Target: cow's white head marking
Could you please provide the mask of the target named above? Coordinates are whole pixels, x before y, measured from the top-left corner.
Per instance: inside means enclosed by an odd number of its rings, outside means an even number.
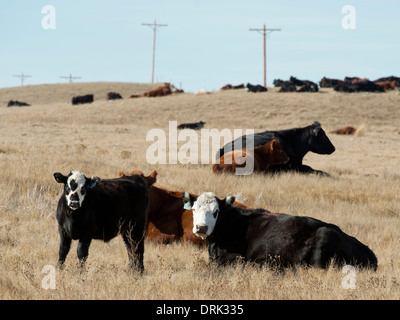
[[[219,214],[220,210],[220,206],[222,206],[226,203],[232,204],[236,198],[228,196],[225,200],[220,200],[216,197],[214,193],[210,192],[206,192],[197,197],[196,197],[186,192],[183,195],[183,200],[185,204],[185,208],[192,209],[193,215],[193,233],[200,237],[204,239],[211,234],[214,230]]]
[[[67,203],[68,207],[73,210],[76,210],[81,207],[83,202],[86,195],[87,189],[95,188],[96,183],[101,179],[93,175],[91,178],[84,177],[86,176],[78,171],[71,171],[68,176],[65,176],[60,173],[54,173],[55,180],[59,183],[64,183],[64,193]]]

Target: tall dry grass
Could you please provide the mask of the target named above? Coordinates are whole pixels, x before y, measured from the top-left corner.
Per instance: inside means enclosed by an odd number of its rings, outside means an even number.
[[[252,94],[245,91],[218,92],[199,96],[188,94],[160,98],[123,100],[108,102],[99,99],[90,105],[72,106],[50,86],[23,87],[22,97],[34,101],[35,96],[47,97],[30,107],[22,108],[0,107],[0,281],[0,298],[5,299],[398,299],[400,295],[400,129],[399,91],[380,94],[342,94],[326,89],[318,93],[278,93],[271,89],[268,93]],[[120,169],[128,171],[138,168],[149,174],[155,168],[159,172],[157,185],[196,193],[211,191],[222,197],[231,194],[250,206],[267,208],[271,211],[310,216],[336,224],[345,232],[358,238],[377,254],[379,266],[377,272],[356,269],[356,289],[343,289],[342,282],[346,274],[334,267],[324,270],[304,267],[280,273],[272,269],[240,264],[224,268],[209,267],[207,251],[187,244],[174,244],[166,247],[145,242],[145,272],[143,276],[128,272],[126,248],[119,236],[107,244],[97,241],[92,242],[86,267],[82,273],[77,267],[76,242],[72,245],[64,270],[55,272],[56,289],[42,289],[42,282],[47,273],[42,273],[43,266],[56,264],[59,242],[55,211],[62,188],[52,179],[55,171],[66,173],[73,169],[104,178],[116,177]],[[349,125],[363,128],[362,134],[355,136],[341,136],[329,135],[337,150],[329,157],[308,153],[303,162],[313,167],[330,173],[332,177],[305,176],[291,173],[274,176],[255,175],[243,177],[211,174],[211,165],[201,164],[150,165],[146,160],[146,150],[152,142],[146,142],[146,134],[152,127],[167,130],[170,119],[179,122],[206,121],[205,128],[253,128],[257,131],[305,126],[319,120],[326,132]],[[89,84],[101,93],[108,91],[100,84]],[[4,89],[0,89],[0,100],[5,100]],[[116,83],[113,91],[119,91]]]

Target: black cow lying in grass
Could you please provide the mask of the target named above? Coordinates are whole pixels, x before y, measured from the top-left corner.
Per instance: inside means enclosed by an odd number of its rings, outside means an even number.
[[[89,94],[87,95],[81,96],[77,96],[72,98],[72,104],[75,105],[79,104],[92,103],[94,101],[94,97],[93,94]]]
[[[342,92],[354,93],[355,92],[385,92],[385,90],[380,86],[370,81],[361,81],[353,84],[345,83],[339,84],[334,86],[333,88],[335,91]]]
[[[243,136],[227,144],[217,152],[216,157],[217,160],[225,153],[235,150],[239,150],[246,147],[246,141],[254,140],[254,147],[266,144],[274,139],[278,141],[285,152],[289,156],[289,160],[286,164],[276,165],[269,166],[269,172],[290,171],[295,171],[303,173],[316,173],[324,175],[328,175],[327,173],[317,170],[315,170],[308,166],[302,164],[303,158],[309,151],[320,154],[330,154],[334,152],[335,148],[327,136],[319,123],[315,122],[314,124],[303,128],[298,128],[276,131],[267,131],[251,135]]]
[[[149,193],[147,185],[144,179],[138,175],[114,179],[107,179],[101,180],[97,177],[88,178],[78,171],[71,171],[67,177],[60,173],[54,173],[55,180],[64,185],[64,190],[59,200],[56,215],[59,227],[60,241],[58,267],[62,266],[70,249],[72,240],[80,240],[76,251],[82,266],[88,257],[89,246],[93,238],[107,242],[120,233],[127,248],[131,269],[135,263],[137,270],[143,272],[144,236],[147,220],[147,214],[149,199]]]
[[[31,105],[25,102],[22,102],[15,100],[16,101],[10,100],[7,105],[8,107],[15,106],[29,106]]]
[[[269,263],[279,268],[295,267],[299,265],[313,266],[327,269],[332,262],[337,265],[348,264],[365,268],[369,267],[376,270],[378,265],[376,256],[370,249],[355,238],[346,234],[337,226],[310,217],[294,216],[283,214],[274,214],[262,209],[245,209],[233,206],[234,197],[227,197],[223,200],[218,199],[213,193],[209,192],[204,193],[197,197],[185,192],[182,197],[186,207],[193,210],[193,233],[207,240],[210,261],[222,266],[236,261],[240,258],[244,260],[261,264]]]
[[[248,90],[248,92],[254,92],[252,93],[261,92],[266,92],[268,89],[265,87],[261,85],[253,85],[249,83],[247,83],[246,87]]]

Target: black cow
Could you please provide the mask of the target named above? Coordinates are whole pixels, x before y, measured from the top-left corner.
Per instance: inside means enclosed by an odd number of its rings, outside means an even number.
[[[253,85],[249,83],[247,83],[246,88],[248,88],[248,91],[251,92],[266,92],[268,89],[265,87],[261,85]]]
[[[296,85],[294,84],[290,81],[284,81],[280,83],[280,88],[279,92],[296,92]]]
[[[71,171],[67,177],[60,173],[54,173],[55,181],[64,184],[64,191],[59,200],[56,215],[59,227],[60,242],[58,266],[62,267],[69,251],[72,240],[79,240],[77,254],[82,266],[88,257],[89,246],[93,238],[107,242],[120,233],[128,251],[130,269],[134,263],[137,270],[143,272],[144,236],[147,220],[147,214],[149,199],[149,192],[145,180],[139,175],[114,179],[101,179],[94,176],[88,178],[78,171]]]
[[[303,173],[315,173],[324,175],[328,175],[327,173],[317,170],[315,170],[308,166],[302,164],[303,158],[309,151],[320,154],[330,154],[334,152],[335,148],[329,139],[326,135],[319,122],[314,122],[314,124],[306,127],[275,131],[267,131],[251,135],[243,136],[227,144],[217,152],[216,159],[219,159],[223,154],[236,149],[246,148],[246,141],[252,139],[254,142],[254,147],[262,145],[275,139],[279,142],[281,146],[290,159],[286,164],[278,165],[273,165],[269,167],[270,172],[289,171],[293,170]]]
[[[400,85],[400,77],[392,76],[388,76],[390,77],[383,77],[373,81],[374,83],[379,82],[389,82],[396,81],[396,87],[399,87]]]
[[[274,79],[273,84],[275,87],[279,87],[286,81],[284,81],[280,79]]]
[[[345,83],[339,84],[333,87],[335,91],[343,92],[347,92],[351,93],[356,92],[385,92],[385,90],[380,86],[370,81],[360,81],[353,84]]]
[[[115,92],[108,92],[106,95],[106,100],[112,100],[123,99],[121,95],[119,93]]]
[[[8,107],[15,106],[29,106],[31,105],[25,102],[22,102],[15,100],[16,101],[10,100],[7,105]]]
[[[365,245],[353,237],[346,234],[337,226],[310,217],[298,216],[276,213],[270,213],[263,209],[244,209],[232,205],[236,198],[229,196],[222,200],[218,198],[211,192],[204,193],[197,197],[185,192],[182,197],[186,207],[191,208],[193,212],[193,233],[207,240],[210,261],[222,265],[234,262],[239,259],[260,264],[268,264],[277,267],[278,269],[302,265],[326,268],[332,263],[339,266],[346,264],[377,270],[378,263],[375,254]]]
[[[184,123],[177,126],[177,129],[190,129],[197,130],[203,128],[205,122],[201,121],[200,122],[192,123]]]
[[[94,100],[93,94],[90,94],[82,96],[77,96],[72,98],[72,104],[75,105],[79,104],[92,103]]]

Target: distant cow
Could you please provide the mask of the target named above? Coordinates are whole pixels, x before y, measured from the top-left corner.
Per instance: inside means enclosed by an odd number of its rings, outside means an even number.
[[[133,95],[129,96],[129,98],[148,97],[160,97],[170,95],[172,94],[172,91],[169,83],[164,83],[164,84],[152,90],[148,91],[143,94],[139,95]]]
[[[395,81],[388,81],[386,82],[373,82],[376,84],[380,86],[386,91],[390,90],[394,90],[395,88],[399,86],[399,82]]]
[[[200,122],[192,123],[184,123],[177,126],[177,129],[190,129],[197,130],[203,128],[205,122],[201,121]]]
[[[233,151],[226,153],[219,159],[219,164],[214,164],[212,168],[213,172],[216,173],[224,172],[237,173],[236,168],[244,168],[249,166],[249,161],[254,164],[248,168],[252,171],[245,174],[255,172],[262,172],[267,173],[271,165],[283,164],[288,162],[289,159],[287,155],[281,147],[278,141],[274,139],[270,142],[252,149],[233,150]],[[235,162],[241,160],[241,163]]]
[[[193,209],[193,233],[207,240],[210,264],[225,265],[242,259],[246,262],[251,262],[270,265],[280,269],[302,265],[323,268],[328,268],[332,262],[336,265],[341,266],[345,264],[367,268],[377,269],[378,263],[376,256],[368,247],[355,238],[344,233],[338,226],[309,217],[301,216],[291,216],[286,214],[276,213],[272,214],[262,209],[245,209],[232,206],[235,198],[230,196],[221,201],[212,192],[206,192],[197,197],[185,192],[183,198],[184,204]]]
[[[280,87],[281,85],[284,81],[280,79],[274,79],[273,84],[275,87]]]
[[[302,128],[298,128],[275,131],[267,131],[251,135],[243,136],[227,144],[216,153],[216,160],[223,156],[225,152],[229,152],[237,148],[246,148],[246,141],[252,139],[254,142],[254,147],[262,145],[276,139],[280,144],[282,148],[289,157],[289,161],[285,164],[269,166],[269,170],[272,172],[287,171],[297,171],[303,173],[316,173],[324,175],[328,174],[319,170],[315,170],[308,166],[302,164],[303,158],[309,151],[321,154],[330,154],[334,152],[335,148],[329,139],[326,135],[319,122],[314,122],[314,124]]]
[[[335,85],[341,84],[344,81],[337,79],[331,79],[324,77],[320,80],[319,85],[322,88],[330,88],[334,86]]]
[[[356,92],[385,92],[385,90],[380,86],[370,81],[358,81],[360,82],[356,82],[353,84],[344,83],[334,86],[334,90],[336,91],[343,92],[347,92],[351,93]]]
[[[254,92],[252,93],[261,92],[266,92],[268,89],[265,87],[261,85],[253,85],[249,83],[247,83],[246,87],[248,90],[248,92]]]
[[[108,92],[106,95],[106,100],[113,100],[122,99],[122,97],[119,93],[113,92]]]
[[[172,191],[160,186],[154,186],[158,172],[154,171],[148,176],[144,176],[143,172],[139,170],[133,170],[130,175],[138,174],[144,178],[149,187],[149,191],[150,199],[148,215],[148,223],[146,231],[146,239],[152,242],[167,244],[174,242],[189,242],[195,245],[202,246],[206,246],[206,241],[193,234],[193,217],[192,210],[184,208],[181,191]],[[245,208],[250,208],[243,204],[235,201],[233,205]],[[119,173],[119,177],[126,177],[121,169]]]
[[[357,129],[353,127],[349,126],[335,130],[328,132],[331,133],[343,135],[354,135],[356,133]]]
[[[307,80],[300,80],[292,76],[291,76],[289,80],[289,82],[290,82],[296,86],[301,86],[301,88],[296,92],[318,92],[318,85],[315,83],[311,81]]]
[[[87,95],[81,96],[77,96],[72,98],[72,104],[75,105],[79,104],[92,103],[94,101],[94,97],[93,94],[89,94]]]
[[[279,92],[296,92],[296,85],[294,84],[290,81],[284,81],[280,83],[280,88]]]
[[[224,86],[219,90],[223,90],[238,89],[242,89],[244,88],[244,84],[234,85],[228,84]]]
[[[390,77],[383,77],[375,80],[372,82],[389,82],[396,81],[398,84],[399,87],[400,83],[400,77],[392,76],[388,76]]]
[[[137,175],[114,179],[101,179],[94,176],[88,178],[79,171],[72,171],[66,176],[60,173],[54,173],[55,180],[64,185],[63,195],[59,198],[56,216],[58,223],[60,238],[60,243],[58,267],[63,265],[69,251],[72,240],[80,240],[76,252],[82,266],[86,260],[92,239],[98,239],[107,242],[120,233],[127,249],[131,269],[135,263],[136,269],[142,272],[144,268],[143,262],[144,246],[144,238],[149,200],[149,193],[147,185],[144,179]]]
[[[10,100],[7,105],[8,107],[15,106],[29,106],[31,105],[25,102],[22,102],[15,100],[16,101]]]

